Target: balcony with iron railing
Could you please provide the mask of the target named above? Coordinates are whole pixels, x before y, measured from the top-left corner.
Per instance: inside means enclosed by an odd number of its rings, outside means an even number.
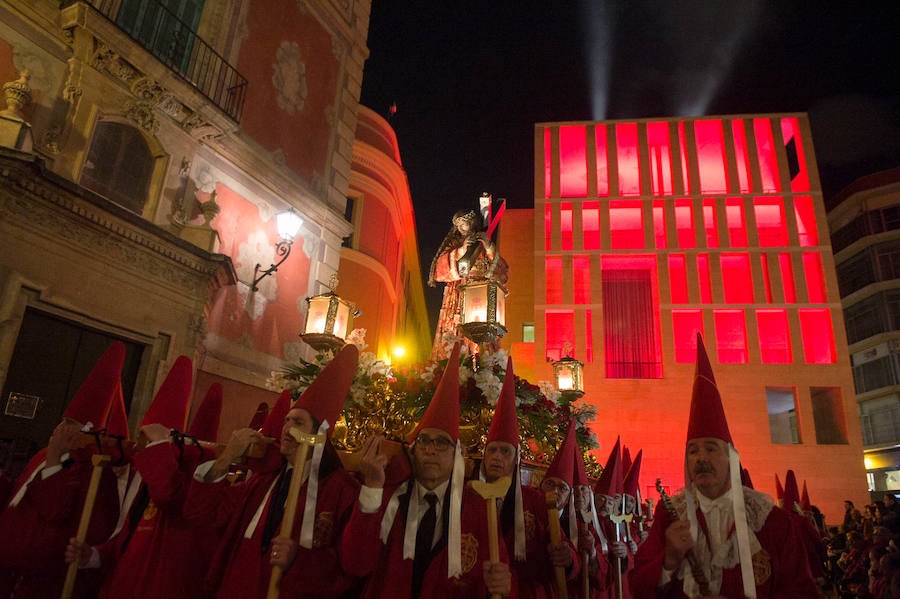
[[[239,122],[247,91],[247,79],[243,76],[173,12],[155,0],[144,0],[138,3],[119,0],[81,0],[115,25],[159,60],[180,76],[233,120]],[[71,0],[63,5],[76,4]]]

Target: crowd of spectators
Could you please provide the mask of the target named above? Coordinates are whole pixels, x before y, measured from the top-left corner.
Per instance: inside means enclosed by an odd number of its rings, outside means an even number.
[[[825,535],[827,547],[826,579],[823,581],[826,595],[837,598],[900,599],[900,506],[895,495],[888,493],[881,500],[857,509],[851,501],[845,501],[845,516],[840,526],[829,526]],[[820,530],[825,530],[821,514],[813,506],[813,516]]]

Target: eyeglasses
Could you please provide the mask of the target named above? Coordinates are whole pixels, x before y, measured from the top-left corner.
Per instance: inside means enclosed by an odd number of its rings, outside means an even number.
[[[426,435],[418,435],[415,440],[414,443],[416,447],[428,448],[432,448],[439,452],[444,452],[454,445],[453,441],[445,437],[440,436],[432,438]]]

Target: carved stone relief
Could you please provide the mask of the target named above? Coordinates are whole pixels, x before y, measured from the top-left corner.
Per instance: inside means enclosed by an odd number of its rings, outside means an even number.
[[[272,82],[277,94],[277,102],[279,107],[290,115],[302,110],[308,94],[308,90],[306,78],[306,66],[302,59],[300,48],[296,42],[282,41],[277,51],[273,68]]]

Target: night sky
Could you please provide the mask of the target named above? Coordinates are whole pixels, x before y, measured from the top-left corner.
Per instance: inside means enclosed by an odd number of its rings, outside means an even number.
[[[415,206],[422,266],[427,268],[457,209],[476,206],[476,198],[483,190],[507,199],[509,208],[533,207],[533,124],[540,122],[808,111],[826,200],[865,174],[900,165],[900,2],[707,1],[673,0],[665,2],[629,1],[481,2],[405,2],[373,0],[361,102],[388,118],[396,131]],[[441,289],[426,290],[433,325],[440,305]],[[396,114],[388,116],[391,104],[396,103]]]

